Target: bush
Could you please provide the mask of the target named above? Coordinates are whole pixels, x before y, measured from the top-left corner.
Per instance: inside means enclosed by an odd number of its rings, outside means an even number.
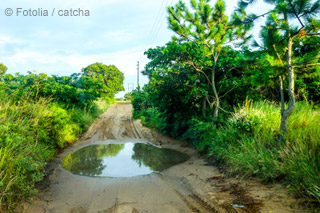
[[[138,89],[131,92],[132,101],[133,109],[133,118],[140,118],[142,112],[143,112],[149,108],[148,104],[147,91],[146,93],[143,89],[142,92],[139,87]]]
[[[235,128],[240,130],[241,131],[249,133],[253,133],[254,128],[258,126],[259,124],[261,125],[265,119],[266,115],[260,110],[254,109],[253,106],[253,102],[251,101],[246,100],[244,106],[240,107],[234,111],[237,111],[232,115],[234,116],[230,117],[228,121],[232,128]]]
[[[145,125],[155,129],[159,131],[161,131],[165,128],[163,126],[165,122],[161,116],[160,112],[155,108],[148,108],[140,114],[140,117],[143,125]]]

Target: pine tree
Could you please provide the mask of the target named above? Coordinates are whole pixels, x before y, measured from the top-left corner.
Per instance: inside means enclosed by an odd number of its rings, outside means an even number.
[[[314,18],[319,15],[320,9],[320,1],[304,0],[264,0],[275,7],[273,9],[261,15],[252,14],[243,16],[237,20],[238,24],[251,24],[257,19],[268,14],[268,18],[266,24],[262,30],[262,36],[264,39],[264,48],[268,49],[269,54],[271,50],[275,56],[276,54],[275,61],[279,67],[285,66],[286,74],[280,74],[281,100],[281,116],[280,137],[282,140],[287,131],[288,121],[291,114],[294,112],[296,100],[295,95],[295,71],[298,69],[311,67],[320,65],[319,57],[320,53],[318,49],[314,54],[316,57],[301,61],[300,59],[294,57],[295,52],[294,45],[300,43],[313,36],[320,36],[320,21]],[[284,75],[288,76],[287,77],[289,103],[287,108],[285,108],[283,89],[283,85]],[[253,0],[245,1],[241,0],[239,3],[238,13],[245,14],[246,7],[257,0]]]
[[[206,99],[212,108],[214,105],[214,112],[213,117],[215,121],[217,120],[221,102],[216,80],[216,66],[223,47],[228,43],[237,39],[244,41],[246,40],[245,35],[250,26],[246,25],[242,25],[245,27],[238,26],[236,29],[225,14],[225,2],[222,0],[218,0],[212,7],[210,4],[210,0],[191,0],[191,12],[184,2],[180,0],[175,6],[168,8],[169,15],[168,19],[169,23],[169,28],[179,35],[173,39],[183,41],[191,41],[196,43],[207,51],[207,57],[211,58],[212,61],[211,76],[208,81],[211,86],[213,94],[213,98],[211,101],[207,95]],[[193,67],[204,73],[199,67]]]

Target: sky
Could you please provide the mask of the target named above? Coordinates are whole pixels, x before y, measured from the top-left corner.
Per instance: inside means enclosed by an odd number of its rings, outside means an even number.
[[[144,69],[145,64],[149,61],[143,53],[149,48],[163,45],[171,39],[174,33],[167,28],[166,11],[167,6],[175,4],[179,0],[49,0],[12,0],[0,2],[0,17],[1,21],[0,36],[0,62],[8,67],[7,73],[13,74],[18,72],[24,74],[28,71],[63,76],[81,72],[81,69],[91,64],[98,62],[109,65],[114,63],[125,76],[124,86],[127,91],[119,93],[116,97],[121,97],[127,92],[129,83],[130,89],[137,87],[137,61],[140,61],[140,71]],[[268,5],[260,2],[251,10],[259,14],[267,11]],[[237,4],[237,0],[226,0],[227,13],[229,16]],[[147,77],[140,74],[140,85],[144,86],[148,81]],[[252,33],[258,36],[258,30],[254,29]],[[79,16],[71,16],[73,14]],[[263,23],[263,19],[259,23]]]

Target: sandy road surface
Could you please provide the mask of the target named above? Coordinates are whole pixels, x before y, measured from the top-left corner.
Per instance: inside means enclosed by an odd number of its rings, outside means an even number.
[[[17,211],[31,213],[44,212],[69,213],[101,212],[105,213],[114,212],[132,213],[145,212],[180,212],[184,213],[189,212],[297,212],[296,200],[289,196],[281,186],[270,185],[265,187],[256,181],[241,181],[231,178],[225,178],[218,168],[210,165],[192,148],[184,146],[182,142],[176,141],[142,126],[139,121],[133,121],[131,117],[133,107],[129,104],[114,104],[93,124],[81,140],[63,151],[50,166],[51,172],[41,188],[39,194],[28,203],[21,205]],[[164,172],[130,178],[93,178],[74,175],[63,169],[60,164],[63,157],[85,146],[96,144],[106,144],[114,142],[122,143],[135,142],[150,142],[186,153],[192,157],[184,163],[174,166]]]

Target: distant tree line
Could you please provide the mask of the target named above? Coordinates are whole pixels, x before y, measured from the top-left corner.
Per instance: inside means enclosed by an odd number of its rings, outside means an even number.
[[[0,87],[5,93],[12,96],[12,98],[18,99],[25,95],[27,95],[32,100],[37,100],[41,97],[49,97],[62,104],[73,106],[84,107],[88,105],[99,98],[109,100],[113,99],[115,94],[124,90],[123,84],[124,74],[113,65],[108,66],[101,63],[96,63],[83,68],[81,73],[75,73],[70,76],[55,76],[57,75],[49,76],[44,73],[37,74],[30,71],[25,75],[17,73],[13,75],[11,74],[6,74],[7,68],[4,64],[0,64],[0,80],[1,78]]]

